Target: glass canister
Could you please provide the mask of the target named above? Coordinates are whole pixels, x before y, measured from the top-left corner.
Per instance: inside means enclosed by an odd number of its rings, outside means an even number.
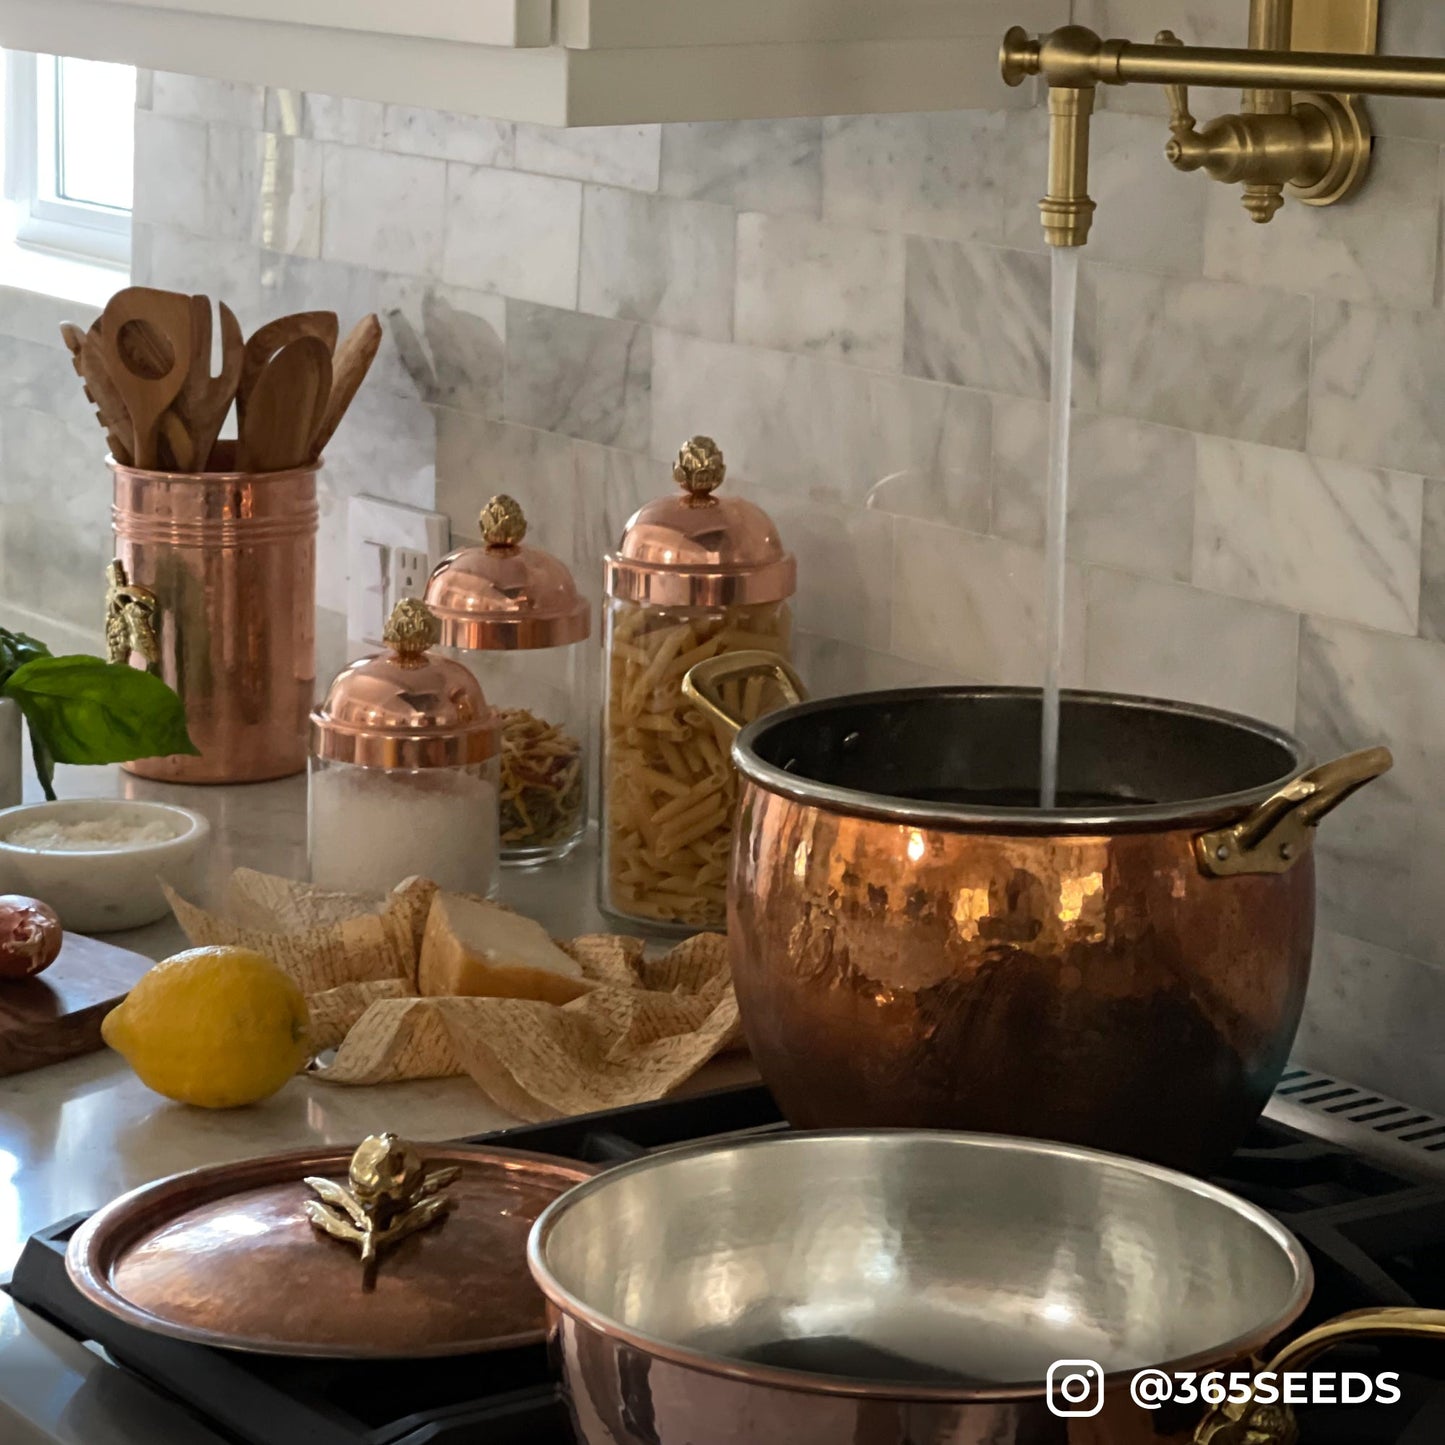
[[[591,610],[564,563],[544,550],[523,544],[527,525],[521,506],[509,496],[494,496],[480,514],[481,543],[454,551],[437,566],[427,584],[424,600],[440,620],[442,646],[477,675],[496,706],[501,723],[500,800],[501,864],[528,866],[557,859],[571,851],[585,834],[587,819],[587,741],[591,719],[586,644],[591,632]]]
[[[742,498],[716,495],[725,477],[724,457],[710,437],[695,437],[683,447],[673,472],[682,493],[649,502],[628,521],[618,550],[605,559],[606,596],[603,723],[601,907],[619,920],[664,933],[684,933],[725,924],[726,880],[738,789],[726,743],[682,693],[682,679],[695,663],[728,651],[766,650],[789,658],[796,566],[766,512]],[[736,704],[750,719],[774,704],[759,681]]]
[[[378,895],[387,893],[408,876],[425,876],[449,891],[486,895],[493,888],[498,856],[498,786],[500,763],[500,723],[473,673],[458,662],[428,653],[439,639],[439,622],[423,603],[411,598],[396,604],[383,636],[391,651],[354,662],[335,678],[321,707],[312,713],[308,792],[308,850],[312,882],[328,890]]]

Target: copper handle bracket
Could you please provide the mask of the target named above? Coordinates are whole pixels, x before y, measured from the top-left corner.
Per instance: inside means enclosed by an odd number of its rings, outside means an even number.
[[[1389,749],[1378,747],[1348,755],[1307,772],[1263,802],[1246,818],[1230,827],[1197,836],[1194,850],[1202,873],[1218,877],[1258,874],[1284,874],[1308,853],[1315,826],[1349,796],[1394,766]]]

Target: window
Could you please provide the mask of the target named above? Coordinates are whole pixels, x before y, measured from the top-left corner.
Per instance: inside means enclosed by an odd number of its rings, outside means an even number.
[[[11,53],[6,56],[4,124],[5,154],[5,196],[9,203],[10,237],[20,245],[121,266],[129,264],[130,248],[136,73],[134,67],[67,57]]]

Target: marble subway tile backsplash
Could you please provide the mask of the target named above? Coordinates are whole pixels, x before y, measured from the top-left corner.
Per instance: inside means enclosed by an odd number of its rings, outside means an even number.
[[[642,126],[563,132],[404,107],[156,74],[142,77],[137,125],[135,280],[226,297],[248,325],[309,306],[382,315],[387,335],[372,377],[330,450],[322,492],[321,604],[343,604],[345,501],[361,491],[444,510],[459,537],[475,535],[477,508],[498,489],[524,501],[536,541],[570,560],[587,595],[600,597],[600,559],[637,505],[671,487],[670,460],[688,434],[711,432],[727,451],[731,485],[769,509],[800,558],[797,658],[819,694],[962,679],[1035,683],[1039,676],[1051,268],[1037,220],[1047,144],[1040,110]],[[1320,212],[1292,205],[1268,229],[1250,225],[1233,191],[1167,166],[1158,92],[1135,87],[1109,93],[1094,140],[1095,239],[1083,254],[1070,531],[1068,680],[1228,707],[1297,729],[1320,758],[1387,741],[1399,765],[1320,830],[1321,955],[1301,1046],[1308,1061],[1445,1110],[1445,1066],[1426,1023],[1445,1003],[1445,480],[1445,312],[1439,307],[1444,109],[1402,101],[1373,110],[1384,136],[1360,201]],[[108,488],[99,439],[53,329],[72,309],[0,288],[0,593],[79,626],[95,625],[108,546]],[[1242,42],[1243,10],[1231,0],[1182,0],[1167,18],[1192,40]],[[1076,17],[1115,35],[1153,33],[1159,8],[1142,0],[1078,0]],[[1385,22],[1402,48],[1445,50],[1438,4],[1398,0]]]

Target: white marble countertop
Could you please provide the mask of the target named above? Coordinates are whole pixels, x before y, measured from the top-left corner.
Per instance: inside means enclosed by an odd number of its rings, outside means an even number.
[[[141,1183],[184,1169],[317,1142],[350,1143],[384,1128],[421,1141],[446,1139],[515,1124],[468,1079],[422,1081],[357,1089],[297,1077],[270,1100],[249,1108],[215,1113],[173,1103],[145,1089],[118,1056],[106,1051],[0,1081],[0,1278],[7,1276],[26,1238],[37,1229],[98,1205]],[[211,1445],[212,1436],[116,1370],[97,1366],[97,1358],[0,1294],[0,1442],[7,1445],[60,1441],[88,1445]],[[298,877],[305,872],[305,779],[244,787],[180,788],[133,779],[118,769],[68,769],[59,784],[62,795],[113,795],[179,801],[208,815],[214,829],[207,887],[211,894],[237,865]],[[585,848],[561,865],[530,871],[504,870],[501,897],[565,937],[606,927],[595,908],[594,853]],[[187,945],[174,919],[143,929],[108,936],[108,940],[158,959]],[[718,1087],[753,1077],[744,1061],[728,1061],[705,1069],[695,1087]]]

